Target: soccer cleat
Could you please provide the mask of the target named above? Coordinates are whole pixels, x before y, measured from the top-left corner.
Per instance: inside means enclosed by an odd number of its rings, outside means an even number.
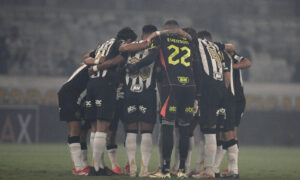
[[[185,170],[180,170],[180,168],[177,173],[177,178],[181,179],[188,178],[187,172],[186,174],[184,171]]]
[[[116,175],[113,171],[106,167],[102,168],[101,168],[97,171],[93,168],[95,167],[91,167],[88,175],[91,176],[109,176]]]
[[[158,172],[156,173],[148,176],[151,178],[171,178],[171,174],[169,173],[163,174],[162,172]]]
[[[130,168],[129,164],[126,164],[125,168],[123,169],[125,169],[125,173],[126,175],[130,175]]]
[[[118,166],[116,166],[112,171],[117,174],[120,175],[122,175],[123,174],[120,167]]]
[[[239,177],[239,174],[236,174],[232,172],[227,170],[227,171],[224,172],[224,170],[220,176],[222,178],[226,178],[239,179],[240,175]]]
[[[129,176],[132,177],[136,177],[137,175],[137,171],[133,169],[131,170],[130,171]]]
[[[139,173],[138,177],[149,177],[150,173],[141,169]]]
[[[202,172],[198,174],[192,175],[193,178],[200,179],[204,178],[213,179],[215,178],[215,174],[210,174],[204,171],[202,171]]]
[[[77,169],[73,168],[72,173],[75,175],[80,175],[87,176],[89,174],[90,168],[88,167],[85,168],[80,170],[75,170]]]
[[[159,167],[154,171],[149,174],[155,174],[162,171],[162,169],[163,168]]]

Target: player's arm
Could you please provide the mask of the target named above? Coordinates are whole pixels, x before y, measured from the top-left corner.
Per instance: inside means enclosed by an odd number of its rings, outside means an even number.
[[[149,65],[159,57],[159,49],[155,48],[156,49],[151,49],[149,52],[149,53],[146,57],[142,59],[138,62],[134,64],[127,64],[126,67],[126,71],[129,72],[135,72],[139,69],[145,66]]]
[[[198,51],[194,45],[192,53],[193,57],[192,65],[194,76],[195,81],[196,85],[196,96],[199,97],[202,95],[203,86],[203,79],[205,75],[202,62],[201,57],[197,52]]]
[[[219,42],[215,42],[215,43],[219,48],[222,52],[223,51],[234,52],[236,49],[234,45],[232,44],[224,44]]]
[[[236,61],[237,59],[237,63],[234,63],[233,66],[234,69],[245,69],[250,67],[251,65],[251,64],[250,60],[244,57],[237,54],[234,54],[233,57]]]
[[[177,29],[171,29],[158,31],[154,32],[148,37],[146,41],[151,42],[152,39],[158,36],[165,34],[178,34],[191,40],[192,40],[192,38],[188,33],[184,31],[180,28],[175,28]]]
[[[231,78],[230,73],[231,72],[224,72],[224,76],[225,84],[226,88],[229,88]]]
[[[146,48],[149,47],[150,43],[150,42],[151,41],[143,40],[137,43],[122,44],[119,48],[119,51],[122,52],[129,52],[138,51]]]
[[[104,62],[100,64],[97,64],[89,68],[89,74],[93,74],[95,72],[106,69],[110,68],[117,65],[125,60],[124,56],[120,55],[117,55],[117,56],[111,59],[109,59]]]

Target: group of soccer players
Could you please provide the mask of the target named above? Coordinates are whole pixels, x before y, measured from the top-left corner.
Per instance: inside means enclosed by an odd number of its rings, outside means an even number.
[[[116,36],[103,43],[100,43],[96,49],[86,54],[83,63],[71,76],[58,92],[60,119],[67,122],[69,127],[68,142],[72,160],[74,164],[73,174],[78,175],[105,176],[123,174],[117,159],[117,146],[115,140],[119,120],[122,121],[126,135],[125,146],[127,154],[127,163],[124,174],[134,177],[169,178],[173,175],[179,178],[185,178],[191,176],[195,178],[239,178],[238,167],[238,150],[237,129],[245,108],[245,98],[241,73],[241,69],[248,68],[251,64],[249,60],[237,54],[234,45],[213,42],[211,34],[206,31],[197,32],[192,28],[180,29],[178,23],[174,20],[170,20],[165,23],[163,30],[159,31],[152,25],[144,25],[141,41],[136,41],[137,36],[133,30],[127,27],[120,30]],[[157,118],[157,109],[159,109],[160,129],[159,141],[160,155],[160,162],[158,171],[150,173],[148,167],[152,151],[152,131]],[[195,170],[190,169],[191,154],[194,144],[194,128],[200,124],[200,141],[198,158]],[[136,163],[137,136],[139,131],[141,135],[141,163],[139,169]],[[87,134],[91,127],[90,142],[93,162],[90,167],[87,158]],[[219,167],[227,150],[228,168],[221,173]],[[105,166],[104,159],[105,148],[107,150],[112,169]],[[175,162],[171,172],[170,163],[173,146],[175,147]],[[175,131],[175,140],[173,136]]]

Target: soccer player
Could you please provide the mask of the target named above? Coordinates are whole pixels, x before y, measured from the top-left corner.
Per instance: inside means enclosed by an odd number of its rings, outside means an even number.
[[[99,46],[95,51],[95,65],[88,71],[92,74],[87,86],[87,115],[88,119],[93,123],[94,127],[96,124],[96,131],[92,145],[93,147],[93,152],[94,168],[91,168],[90,175],[112,175],[109,169],[104,166],[104,159],[103,161],[104,150],[107,144],[106,140],[108,131],[111,123],[114,117],[116,101],[116,91],[119,84],[118,77],[118,64],[115,65],[107,69],[101,70],[99,72],[97,64],[114,59],[125,59],[124,55],[119,52],[119,47],[122,43],[134,41],[137,37],[133,30],[127,27],[120,30],[115,38],[111,39]]]
[[[230,85],[231,91],[235,96],[229,96],[230,100],[230,104],[229,111],[233,106],[234,110],[232,115],[233,117],[233,126],[234,128],[232,133],[233,135],[232,145],[226,148],[226,143],[224,148],[223,152],[220,152],[220,156],[216,160],[216,167],[218,168],[221,163],[223,156],[227,149],[228,164],[228,168],[222,172],[220,176],[224,178],[239,178],[238,167],[238,145],[237,130],[245,108],[245,97],[243,89],[243,81],[241,71],[241,69],[249,68],[251,66],[251,62],[248,59],[241,56],[234,52],[231,52],[229,55],[232,61],[232,69]]]
[[[156,91],[155,89],[156,85],[155,80],[155,66],[154,62],[149,65],[144,67],[138,71],[133,73],[126,73],[124,81],[125,95],[125,99],[124,118],[126,129],[126,144],[127,156],[129,161],[130,169],[130,176],[135,178],[137,174],[136,155],[136,142],[138,131],[138,126],[140,122],[141,138],[141,154],[142,158],[140,171],[139,173],[139,177],[144,177],[148,176],[148,166],[152,151],[152,135],[153,127],[156,121]],[[143,58],[149,54],[148,49],[144,49],[139,51],[129,53],[126,64],[133,64],[139,62]],[[142,40],[145,41],[151,34],[157,30],[156,26],[150,25],[146,25],[143,27]],[[132,42],[134,43],[121,45],[120,50],[124,50],[129,46],[133,44],[139,42]]]
[[[204,157],[203,159],[205,163],[204,170],[197,174],[193,175],[193,177],[198,178],[214,178],[215,174],[213,170],[213,165],[214,165],[217,146],[216,137],[216,128],[217,118],[216,113],[218,109],[222,107],[222,103],[224,100],[226,89],[224,81],[223,72],[229,72],[230,59],[224,58],[222,51],[225,50],[233,50],[236,48],[232,45],[228,44],[216,43],[212,42],[212,37],[210,33],[206,31],[202,31],[198,33],[198,38],[200,55],[204,74],[200,74],[197,76],[203,76],[203,81],[197,85],[205,88],[197,88],[202,91],[197,91],[199,106],[201,116],[197,118],[199,119],[201,130],[204,135]]]
[[[79,137],[82,135],[81,124],[83,110],[81,104],[82,100],[86,94],[86,89],[89,76],[88,75],[88,69],[87,65],[81,65],[71,76],[67,81],[61,88],[58,93],[59,111],[61,121],[67,121],[69,129],[68,138],[67,142],[68,142],[72,160],[74,164],[73,174],[78,175],[88,175],[89,169],[88,164],[87,166],[87,161],[82,159],[82,153],[86,156],[86,139]]]
[[[190,122],[193,118],[193,107],[195,95],[195,82],[192,67],[198,67],[194,65],[194,49],[190,40],[177,34],[164,34],[154,38],[152,42],[149,54],[139,62],[127,67],[130,72],[135,72],[139,69],[156,61],[161,68],[161,78],[160,82],[161,86],[160,90],[160,98],[163,105],[161,110],[162,120],[162,142],[163,164],[162,171],[152,175],[149,177],[158,178],[163,178],[170,177],[170,160],[173,147],[173,128],[176,122],[178,122],[180,138],[179,142],[180,154],[180,164],[177,176],[181,178],[188,176],[185,172],[185,162],[187,157],[189,142],[189,128]],[[165,29],[172,29],[179,28],[178,23],[174,20],[170,20],[165,23]]]

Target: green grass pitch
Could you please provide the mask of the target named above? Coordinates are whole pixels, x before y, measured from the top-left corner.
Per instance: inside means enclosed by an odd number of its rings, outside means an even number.
[[[125,176],[101,177],[79,177],[71,174],[72,165],[68,148],[66,144],[38,144],[28,145],[6,144],[0,144],[0,179],[7,180],[14,179],[18,180],[33,179],[90,179],[110,179],[114,180],[117,179],[128,180],[133,178]],[[300,147],[287,148],[283,147],[242,147],[240,149],[239,167],[241,179],[262,180],[300,180]],[[151,158],[150,169],[153,170],[157,168],[158,154],[157,147],[155,147]],[[125,153],[124,148],[120,145],[118,157],[121,165],[123,168],[125,161]],[[196,159],[196,147],[193,153],[192,167],[193,167]],[[110,164],[106,155],[106,164],[110,166]],[[139,163],[140,157],[138,153],[137,158]],[[223,169],[225,166],[226,160],[223,163]]]

